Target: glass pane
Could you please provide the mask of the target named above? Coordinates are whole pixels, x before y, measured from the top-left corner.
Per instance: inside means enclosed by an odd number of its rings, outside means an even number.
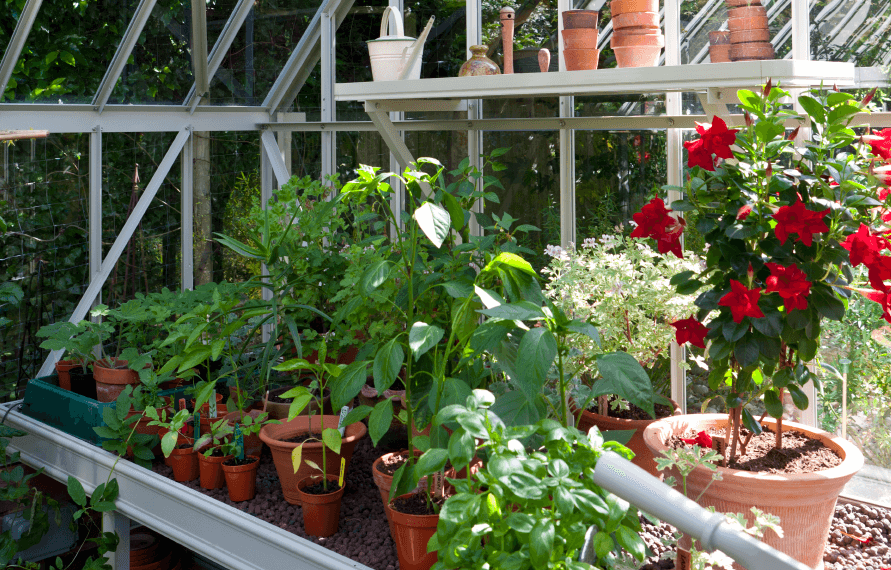
[[[709,32],[728,29],[728,12],[723,2],[712,0],[688,0],[681,3],[681,64],[710,63],[711,59],[709,53]],[[787,58],[791,48],[791,3],[786,2],[762,0],[761,4],[765,7],[768,21],[769,37],[775,51],[775,59]]]
[[[891,37],[888,18],[891,13],[891,5],[884,1],[841,0],[836,2],[815,2],[811,4],[810,16],[811,28],[810,42],[812,59],[853,62],[859,66],[876,66],[887,65]]]

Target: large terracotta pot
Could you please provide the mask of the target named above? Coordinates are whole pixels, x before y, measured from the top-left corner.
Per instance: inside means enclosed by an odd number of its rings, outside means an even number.
[[[117,359],[113,368],[106,360],[101,360],[94,363],[93,372],[93,376],[96,382],[97,401],[102,402],[111,402],[115,401],[120,393],[123,392],[127,385],[135,385],[139,384],[139,377],[137,372],[126,367],[129,361],[125,360]]]
[[[294,472],[291,459],[292,450],[301,444],[283,441],[310,431],[310,418],[313,431],[321,431],[321,426],[328,428],[337,428],[339,416],[298,416],[293,420],[276,425],[272,424],[264,426],[260,432],[260,438],[270,448],[285,499],[291,504],[300,505],[300,500],[296,490],[297,483],[308,476],[318,473],[305,462],[307,458],[322,466],[322,444],[319,440],[303,443],[302,454],[303,460],[298,470]],[[363,423],[358,422],[347,427],[342,441],[341,454],[336,454],[327,448],[325,452],[327,474],[339,473],[342,456],[346,462],[346,469],[348,469],[356,442],[366,435],[367,429]]]
[[[385,507],[394,526],[393,539],[396,544],[400,570],[428,570],[437,560],[438,552],[427,552],[427,547],[429,540],[436,531],[439,515],[412,515],[401,513],[394,509],[389,504]],[[412,495],[408,494],[398,498],[407,498]]]
[[[255,434],[247,435],[243,436],[244,446],[244,451],[245,455],[251,455],[260,456],[262,449],[263,443],[259,436],[259,433]],[[261,414],[261,410],[252,410],[248,412],[236,411],[228,413],[224,417],[230,426],[234,426],[236,422],[240,422],[244,416],[249,416],[255,419]]]
[[[661,474],[657,469],[652,453],[643,440],[644,429],[658,420],[632,420],[616,418],[601,415],[587,410],[582,410],[577,427],[586,434],[592,426],[597,426],[601,432],[611,430],[633,430],[635,433],[625,445],[635,453],[632,463],[646,470],[655,477],[661,478]],[[678,404],[672,400],[672,404],[674,408],[674,414],[680,414],[681,410]],[[574,413],[578,418],[578,410],[573,406]]]
[[[793,422],[784,421],[783,430],[801,432],[812,438],[820,440],[844,460],[839,466],[827,470],[805,474],[768,474],[717,467],[723,480],[711,482],[711,471],[703,466],[696,467],[687,478],[687,490],[689,497],[694,499],[702,493],[698,503],[704,507],[713,506],[719,512],[745,514],[750,523],[754,520],[750,510],[753,506],[779,517],[785,537],[781,538],[769,530],[763,539],[765,543],[812,568],[823,569],[823,553],[838,496],[848,481],[864,465],[864,458],[859,450],[844,439],[819,429]],[[665,443],[671,435],[702,431],[712,427],[726,427],[729,421],[726,414],[677,415],[652,423],[644,432],[644,441],[655,456],[667,448]],[[775,428],[776,422],[773,418],[761,422],[766,427]],[[672,470],[665,474],[674,476],[680,485],[682,481],[680,474]]]
[[[309,476],[298,482],[297,491],[301,501],[305,530],[307,534],[320,537],[329,537],[338,531],[341,502],[345,489],[345,484],[335,491],[325,494],[313,494],[303,491],[307,486],[315,484],[322,480],[322,476]],[[336,485],[338,481],[338,476],[328,474],[327,480]]]

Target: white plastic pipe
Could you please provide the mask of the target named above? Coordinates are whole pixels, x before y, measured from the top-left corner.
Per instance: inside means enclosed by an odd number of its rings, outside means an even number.
[[[776,550],[754,537],[731,525],[722,513],[712,513],[614,452],[607,452],[598,460],[593,477],[595,483],[636,506],[640,509],[674,526],[681,531],[699,540],[706,551],[720,550],[749,570],[813,570],[804,564]]]

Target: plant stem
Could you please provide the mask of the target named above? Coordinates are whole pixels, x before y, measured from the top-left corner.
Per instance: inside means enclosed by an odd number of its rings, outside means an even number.
[[[775,448],[780,450],[782,447],[782,428],[783,414],[781,413],[779,417],[776,418],[777,423],[776,427]],[[779,398],[782,407],[784,395],[785,389],[780,387],[779,392]]]

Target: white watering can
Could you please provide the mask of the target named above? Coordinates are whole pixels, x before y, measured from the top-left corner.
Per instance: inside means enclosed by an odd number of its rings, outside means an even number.
[[[380,30],[380,38],[367,41],[370,57],[373,79],[377,81],[387,81],[405,79],[420,79],[421,57],[424,44],[434,21],[432,16],[418,39],[405,36],[401,14],[388,5],[383,14]],[[391,16],[395,24],[395,35],[387,35],[388,27]]]

